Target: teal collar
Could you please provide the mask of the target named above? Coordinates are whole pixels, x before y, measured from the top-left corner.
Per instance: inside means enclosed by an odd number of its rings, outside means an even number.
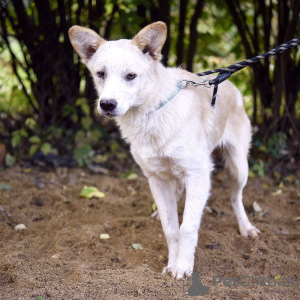
[[[164,106],[172,99],[173,99],[182,88],[182,82],[180,79],[177,83],[176,88],[177,89],[164,100],[162,102],[161,100],[158,106],[154,108],[154,110],[150,113],[152,113],[158,110]]]

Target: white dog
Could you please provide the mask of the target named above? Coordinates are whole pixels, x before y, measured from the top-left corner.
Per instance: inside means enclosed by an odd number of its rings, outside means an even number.
[[[248,177],[248,169],[247,156],[251,139],[251,126],[243,106],[242,95],[232,83],[226,81],[219,86],[218,99],[215,109],[211,107],[212,90],[202,86],[181,88],[184,80],[199,81],[199,77],[179,68],[165,68],[160,62],[162,48],[166,38],[167,28],[163,22],[156,22],[144,28],[131,40],[106,41],[92,30],[74,25],[69,32],[71,43],[91,72],[99,97],[97,108],[101,114],[115,118],[123,137],[131,144],[131,153],[147,177],[159,214],[168,245],[169,255],[168,265],[163,269],[163,273],[171,272],[175,278],[179,279],[191,274],[194,266],[194,257],[202,214],[210,193],[210,176],[213,166],[210,153],[217,147],[222,147],[225,163],[231,174],[232,181],[231,202],[238,221],[240,233],[244,236],[256,236],[260,231],[251,224],[245,212],[242,200],[242,192]],[[183,184],[186,191],[185,209],[181,226],[179,224],[177,211],[178,187]]]

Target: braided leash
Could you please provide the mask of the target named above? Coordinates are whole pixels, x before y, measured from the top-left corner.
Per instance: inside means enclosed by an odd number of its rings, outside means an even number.
[[[212,99],[211,106],[214,108],[216,100],[218,85],[227,79],[233,74],[238,71],[248,66],[253,63],[265,58],[276,55],[285,51],[292,48],[297,47],[300,43],[300,37],[297,37],[261,55],[256,56],[250,59],[231,65],[226,68],[221,68],[199,73],[195,74],[199,76],[211,75],[209,74],[220,73],[215,78],[210,80],[206,80],[202,82],[195,82],[186,80],[183,89],[187,86],[193,86],[195,87],[199,85],[203,85],[207,87],[214,85],[214,89]]]

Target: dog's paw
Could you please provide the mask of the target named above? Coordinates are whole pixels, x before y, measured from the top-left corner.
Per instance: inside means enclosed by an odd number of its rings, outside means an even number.
[[[172,274],[172,266],[167,266],[163,268],[162,274]]]
[[[240,227],[240,232],[242,236],[247,237],[256,237],[260,232],[260,230],[254,226],[250,224],[249,226]]]
[[[184,279],[188,279],[186,278],[193,275],[192,274],[193,268],[174,268],[174,270],[172,272],[173,277],[178,280]]]
[[[179,280],[182,279],[186,279],[187,277],[192,275],[193,269],[193,262],[189,263],[187,262],[189,261],[181,261],[179,260],[172,269],[172,274],[174,278]]]
[[[158,210],[154,211],[151,216],[151,217],[156,218],[159,222],[160,220],[160,218]]]

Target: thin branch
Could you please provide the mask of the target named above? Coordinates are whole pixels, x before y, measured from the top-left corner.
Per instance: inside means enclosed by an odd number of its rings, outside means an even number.
[[[238,11],[238,12],[241,16],[241,22],[243,23],[243,27],[248,35],[253,45],[255,45],[255,40],[254,42],[253,34],[251,34],[251,32],[247,22],[247,19],[245,14],[241,9],[239,5],[237,5]]]
[[[250,58],[255,55],[251,49],[251,45],[246,35],[244,27],[237,10],[233,0],[225,0],[232,15],[234,21],[240,34],[246,53],[247,57]]]

